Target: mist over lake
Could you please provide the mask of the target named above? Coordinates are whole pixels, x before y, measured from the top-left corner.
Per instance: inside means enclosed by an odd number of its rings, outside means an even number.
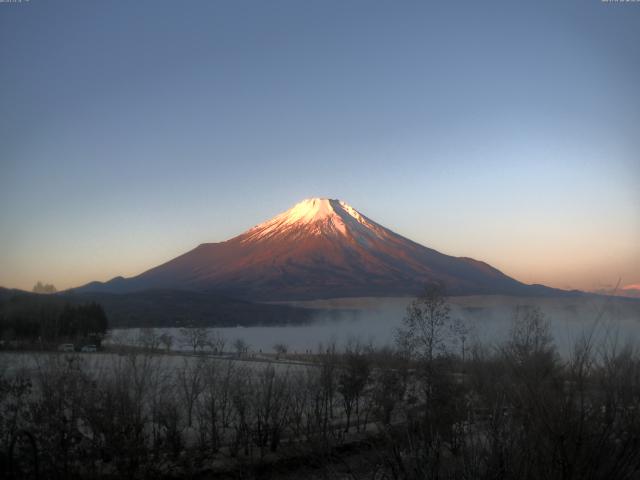
[[[541,298],[525,298],[497,296],[450,297],[451,317],[464,320],[471,330],[467,345],[477,342],[487,345],[497,345],[505,340],[510,330],[516,306],[538,306],[549,321],[554,340],[562,356],[569,355],[576,341],[585,336],[590,336],[596,342],[604,341],[621,345],[635,342],[640,336],[640,302],[626,299],[597,297]],[[246,341],[253,352],[272,352],[275,343],[285,343],[291,352],[316,351],[333,343],[341,350],[350,342],[357,341],[378,347],[393,346],[396,330],[401,324],[412,298],[400,297],[396,298],[355,298],[292,302],[294,305],[326,310],[326,314],[319,313],[313,321],[304,325],[288,325],[210,328],[221,333],[227,339],[227,350],[237,338]],[[141,329],[113,329],[108,342],[120,344],[135,344]],[[180,328],[157,328],[156,333],[167,332],[174,337],[173,350],[189,350],[182,342]],[[460,348],[454,342],[450,342],[449,348],[454,349]]]

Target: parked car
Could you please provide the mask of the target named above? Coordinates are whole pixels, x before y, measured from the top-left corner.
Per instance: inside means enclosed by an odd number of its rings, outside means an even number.
[[[58,351],[65,352],[74,352],[75,350],[74,345],[72,344],[62,344],[58,346]]]
[[[86,352],[84,353],[91,352],[96,352],[97,350],[97,349],[96,345],[86,345],[81,348],[81,352]]]

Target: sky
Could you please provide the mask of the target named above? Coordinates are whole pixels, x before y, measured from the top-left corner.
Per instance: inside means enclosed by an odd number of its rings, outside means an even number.
[[[604,2],[600,0],[455,2],[326,0],[258,1],[171,1],[26,0],[0,4],[0,286],[30,289],[39,280],[64,289],[95,280],[134,275],[203,243],[226,240],[310,197],[340,198],[375,221],[411,239],[447,254],[478,258],[527,283],[592,290],[640,284],[640,2]]]

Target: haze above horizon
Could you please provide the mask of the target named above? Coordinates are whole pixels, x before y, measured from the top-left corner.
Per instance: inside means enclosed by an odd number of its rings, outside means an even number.
[[[488,263],[522,282],[591,291],[616,285],[640,285],[640,92],[640,5],[577,1],[516,3],[334,2],[159,2],[144,0],[129,3],[33,0],[0,6],[0,285],[30,289],[39,279],[63,289],[96,280],[135,275],[204,243],[227,240],[311,197],[337,198],[398,234],[452,256],[468,256]]]

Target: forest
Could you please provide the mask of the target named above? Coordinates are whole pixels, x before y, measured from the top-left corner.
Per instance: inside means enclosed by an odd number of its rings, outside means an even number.
[[[95,302],[79,303],[73,304],[53,295],[43,295],[24,293],[9,297],[0,302],[0,338],[3,346],[10,346],[23,349],[49,349],[54,347],[59,343],[67,341],[82,341],[99,345],[109,326],[107,317],[101,305]]]

